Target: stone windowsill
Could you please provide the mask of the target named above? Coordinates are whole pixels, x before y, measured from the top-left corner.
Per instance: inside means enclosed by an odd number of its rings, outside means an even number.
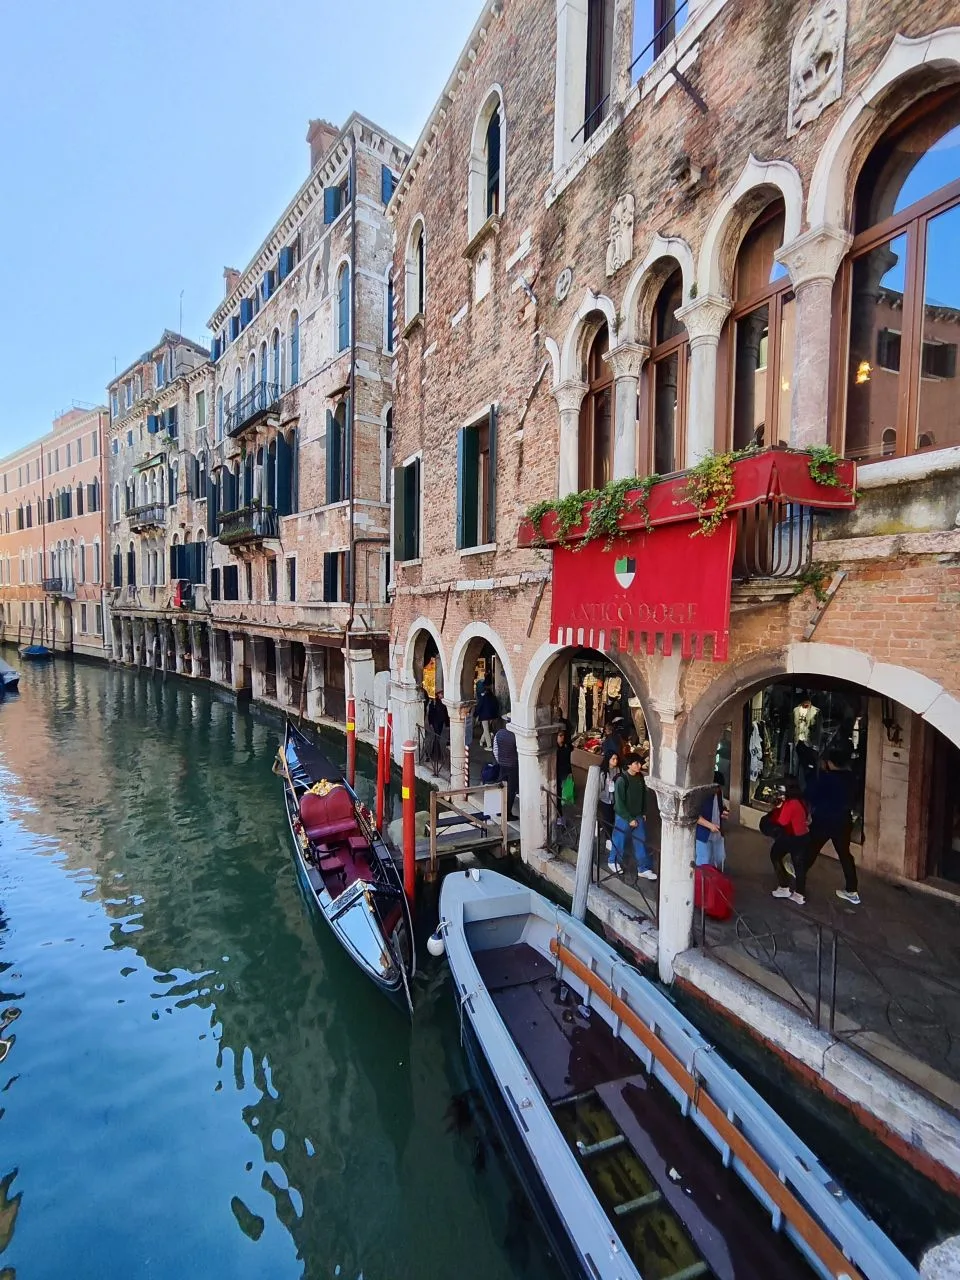
[[[402,336],[405,339],[411,336],[418,327],[423,329],[424,325],[424,314],[421,310],[413,316],[407,323],[403,329]]]
[[[498,214],[493,214],[484,222],[468,243],[464,251],[463,256],[468,259],[472,259],[476,256],[480,249],[488,240],[496,237],[499,233],[502,217]]]
[[[460,549],[459,554],[461,558],[492,553],[497,551],[497,543],[493,542]]]
[[[397,568],[413,568],[422,566],[423,562],[422,557],[418,557],[410,560],[403,560],[395,562]]]
[[[936,475],[960,471],[960,446],[928,451],[904,457],[885,459],[881,461],[859,464],[857,474],[857,489],[862,490],[881,488],[906,482],[923,480]]]

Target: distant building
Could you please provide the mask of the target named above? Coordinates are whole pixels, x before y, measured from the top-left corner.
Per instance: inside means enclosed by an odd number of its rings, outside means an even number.
[[[0,461],[0,640],[15,643],[42,643],[59,651],[94,657],[104,657],[104,619],[103,596],[107,540],[105,531],[103,461],[107,412],[101,408],[87,409],[73,408],[55,419],[51,431]]]
[[[206,438],[210,373],[209,352],[203,345],[166,330],[158,341],[108,385],[109,417],[106,460],[109,533],[109,635],[114,659],[201,675],[200,666],[173,620],[179,616],[178,594],[182,579],[189,585],[204,583],[207,540],[205,496]]]

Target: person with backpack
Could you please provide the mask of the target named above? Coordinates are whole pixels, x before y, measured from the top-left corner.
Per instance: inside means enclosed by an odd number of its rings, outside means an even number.
[[[488,684],[484,683],[476,704],[475,717],[480,721],[482,730],[481,739],[481,746],[488,751],[493,749],[493,744],[491,731],[492,723],[499,715],[499,706],[497,698]]]
[[[779,886],[771,892],[774,898],[789,899],[798,905],[805,905],[805,865],[809,844],[809,815],[797,778],[790,777],[779,791],[778,803],[760,825],[764,834],[773,835],[770,856]],[[789,855],[796,873],[796,889],[791,889],[785,861]]]
[[[602,834],[607,842],[608,847],[612,847],[611,840],[615,820],[614,801],[615,785],[621,773],[619,751],[614,751],[606,758],[601,766],[601,789],[598,804],[598,810]]]
[[[611,850],[608,862],[609,869],[618,874],[623,874],[623,865],[628,856],[627,845],[636,862],[640,879],[657,880],[657,874],[652,868],[650,856],[646,844],[645,820],[646,788],[642,773],[642,760],[638,755],[632,755],[627,759],[626,769],[617,779],[614,790],[614,804],[615,818]]]
[[[829,751],[807,793],[812,808],[812,818],[807,855],[802,876],[798,876],[797,891],[804,892],[806,874],[826,844],[832,842],[844,876],[844,889],[836,889],[836,896],[853,905],[860,905],[856,865],[850,847],[853,822],[854,778],[848,767],[847,753],[841,748],[835,747]]]

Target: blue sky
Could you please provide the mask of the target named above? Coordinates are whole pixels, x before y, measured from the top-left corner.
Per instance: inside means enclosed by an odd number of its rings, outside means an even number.
[[[481,0],[350,0],[348,4],[299,0],[171,0],[159,6],[140,0],[33,0],[3,8],[4,75],[0,80],[0,233],[5,246],[5,303],[0,320],[0,456],[42,432],[72,401],[103,402],[107,380],[156,340],[164,327],[176,328],[183,289],[183,333],[199,341],[222,294],[222,268],[245,265],[308,172],[307,121],[321,115],[340,125],[355,108],[412,146],[481,10]]]

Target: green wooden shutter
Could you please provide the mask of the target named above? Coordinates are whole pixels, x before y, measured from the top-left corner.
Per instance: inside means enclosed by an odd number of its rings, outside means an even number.
[[[330,504],[340,500],[338,480],[339,426],[332,411],[328,409],[326,415],[326,442],[325,446],[326,480],[326,503]]]
[[[323,556],[323,599],[328,602],[336,599],[334,583],[335,579],[336,557],[334,553],[324,551]]]
[[[420,526],[421,504],[421,459],[417,457],[408,469],[408,504],[409,558],[417,558],[421,556],[421,530]]]
[[[400,562],[407,559],[405,539],[407,494],[406,489],[406,468],[397,465],[393,471],[394,518],[393,541],[393,555],[395,561]]]
[[[479,442],[477,432],[470,428],[462,428],[458,434],[457,471],[457,547],[461,549],[476,546],[478,541],[477,518],[477,472],[479,457]]]
[[[277,452],[277,484],[276,507],[279,515],[289,515],[293,509],[291,487],[292,483],[291,454],[290,446],[282,435],[278,435],[276,442]]]
[[[354,447],[353,430],[353,408],[351,399],[348,395],[345,401],[345,409],[342,448],[343,459],[342,466],[343,481],[342,490],[344,499],[352,498],[353,470],[353,451]]]
[[[487,520],[487,536],[485,540],[491,542],[496,542],[497,470],[497,406],[493,404],[489,407],[488,420],[488,457]]]

